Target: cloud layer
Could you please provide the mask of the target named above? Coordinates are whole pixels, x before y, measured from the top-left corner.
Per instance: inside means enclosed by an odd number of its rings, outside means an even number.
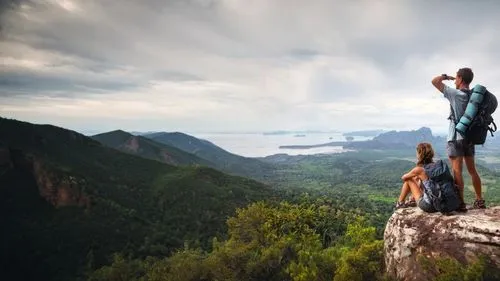
[[[449,106],[429,82],[434,76],[443,73],[454,74],[459,67],[471,66],[476,74],[474,83],[482,83],[494,92],[500,93],[500,57],[497,51],[500,44],[498,13],[500,9],[496,1],[336,1],[261,0],[249,1],[225,0],[105,0],[26,0],[10,6],[0,5],[0,115],[40,123],[51,123],[80,130],[109,130],[119,128],[130,130],[251,131],[286,129],[356,130],[361,129],[414,129],[425,125],[439,132],[446,132]]]

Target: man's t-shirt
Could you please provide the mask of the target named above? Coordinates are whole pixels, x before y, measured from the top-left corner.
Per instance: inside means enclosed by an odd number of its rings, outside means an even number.
[[[445,85],[443,93],[444,97],[448,99],[450,103],[455,117],[457,122],[459,121],[461,116],[464,114],[466,107],[468,103],[468,95],[464,92],[454,88],[448,87],[450,86]],[[447,141],[460,140],[464,138],[458,133],[457,135],[455,128],[455,124],[453,120],[450,120],[449,128],[448,132]]]

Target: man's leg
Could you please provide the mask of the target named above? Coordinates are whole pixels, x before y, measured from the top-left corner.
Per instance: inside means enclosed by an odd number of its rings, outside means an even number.
[[[454,179],[459,191],[460,199],[462,204],[465,204],[464,199],[464,182],[462,173],[463,163],[463,157],[461,156],[450,156],[449,159],[451,163],[453,175]]]
[[[466,206],[464,200],[464,184],[462,172],[463,162],[463,157],[464,153],[463,151],[463,147],[460,142],[455,141],[453,142],[448,142],[447,147],[447,152],[452,167],[452,171],[455,183],[458,189],[460,199],[461,203],[458,211],[463,211],[463,212],[467,211]]]
[[[486,208],[485,201],[482,197],[482,191],[481,180],[477,172],[475,165],[475,161],[474,156],[467,156],[464,158],[469,173],[471,177],[476,199],[475,200],[472,207],[474,209],[484,209]]]
[[[464,158],[467,169],[471,177],[475,193],[476,198],[473,204],[473,209],[482,209],[486,208],[485,203],[482,197],[482,191],[481,180],[476,169],[475,162],[475,145],[465,140],[464,139],[463,144]]]
[[[476,199],[477,200],[482,200],[482,193],[481,180],[479,174],[478,174],[476,169],[474,156],[466,156],[468,157],[464,157],[465,163],[469,174],[470,174],[475,193]]]

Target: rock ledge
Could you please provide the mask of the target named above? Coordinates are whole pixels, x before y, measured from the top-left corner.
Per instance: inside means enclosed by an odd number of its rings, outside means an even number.
[[[424,269],[419,261],[419,256],[428,257],[431,261],[436,258],[451,257],[462,263],[472,263],[482,254],[490,258],[490,264],[500,269],[500,206],[479,210],[470,210],[466,213],[456,213],[450,216],[445,216],[439,213],[428,214],[417,208],[409,208],[397,210],[391,217],[386,226],[384,234],[384,253],[386,269],[388,275],[398,280],[434,280],[433,273]]]

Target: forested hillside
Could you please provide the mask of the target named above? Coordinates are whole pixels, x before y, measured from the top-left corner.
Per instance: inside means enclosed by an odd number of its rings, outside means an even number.
[[[181,247],[187,242],[207,248],[212,237],[225,234],[227,216],[234,214],[236,208],[258,200],[273,200],[273,191],[267,186],[249,179],[227,175],[211,168],[201,167],[176,167],[124,153],[104,146],[96,141],[75,132],[48,125],[38,125],[0,118],[0,215],[0,223],[4,230],[0,235],[1,246],[0,257],[3,275],[8,280],[70,280],[78,276],[84,276],[85,270],[106,264],[112,253],[119,252],[137,257],[148,256],[167,256],[174,250]]]
[[[7,230],[0,235],[2,272],[7,279],[68,280],[384,280],[381,248],[383,231],[401,187],[401,175],[414,165],[406,151],[361,151],[330,155],[289,156],[279,155],[252,160],[265,164],[259,167],[272,167],[265,184],[243,177],[231,176],[212,168],[188,164],[173,166],[109,147],[73,131],[49,125],[39,125],[0,118],[0,222]],[[499,174],[479,165],[488,206],[500,203]],[[466,202],[473,202],[470,180],[466,174]]]
[[[173,165],[198,165],[210,167],[215,167],[215,164],[207,160],[198,157],[193,154],[184,151],[178,148],[157,142],[142,136],[135,136],[130,133],[120,130],[117,130],[109,132],[91,136],[91,138],[105,145],[118,150],[145,158],[155,160]]]
[[[227,173],[252,178],[261,181],[266,181],[274,174],[275,166],[271,163],[267,163],[254,158],[240,156],[227,151],[206,140],[196,138],[186,134],[178,132],[169,133],[164,132],[148,134],[143,136],[156,142],[177,148],[186,152],[193,154],[214,164],[216,169],[220,170]]]

